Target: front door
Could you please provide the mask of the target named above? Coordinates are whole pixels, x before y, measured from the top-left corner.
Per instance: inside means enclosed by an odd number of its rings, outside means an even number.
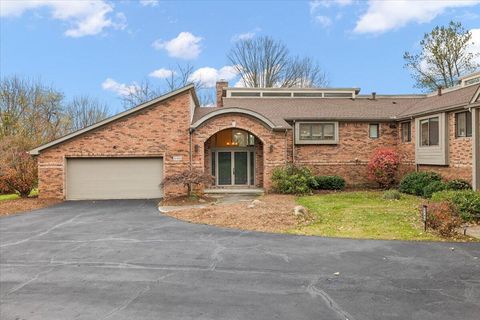
[[[249,153],[254,153],[251,151],[216,151],[217,157],[218,168],[217,175],[217,184],[222,186],[233,185],[248,185],[250,180],[249,174],[251,174],[249,171],[250,167],[249,158]]]

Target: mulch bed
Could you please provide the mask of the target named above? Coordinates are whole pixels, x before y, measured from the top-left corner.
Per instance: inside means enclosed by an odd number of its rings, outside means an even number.
[[[63,201],[56,199],[50,199],[28,198],[24,198],[20,199],[8,200],[0,201],[0,216],[10,215],[12,214],[34,210],[39,209],[53,205]]]
[[[288,195],[266,195],[259,198],[261,203],[252,208],[247,207],[252,202],[243,202],[232,204],[227,204],[211,205],[205,208],[198,208],[167,212],[167,215],[189,222],[214,225],[239,229],[269,232],[287,231],[307,222],[301,220],[293,214],[293,209],[296,205],[294,196]]]

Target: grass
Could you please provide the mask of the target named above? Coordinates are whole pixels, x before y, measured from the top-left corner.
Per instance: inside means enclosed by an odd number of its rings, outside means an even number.
[[[18,194],[14,193],[10,194],[0,194],[0,201],[11,200],[19,199],[20,197]],[[30,194],[29,197],[34,197],[38,195],[38,191],[37,189],[33,189]]]
[[[316,215],[316,220],[309,225],[290,231],[296,234],[316,235],[336,237],[376,239],[417,240],[445,240],[433,233],[423,231],[420,218],[419,207],[422,200],[416,196],[402,195],[401,200],[386,200],[382,198],[383,192],[367,191],[360,192],[347,192],[301,197],[297,199],[298,203],[306,207]]]

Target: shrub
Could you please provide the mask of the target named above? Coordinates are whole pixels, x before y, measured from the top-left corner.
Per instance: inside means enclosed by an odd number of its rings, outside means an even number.
[[[342,177],[338,176],[318,176],[314,177],[314,182],[312,187],[315,189],[322,190],[341,190],[345,189],[346,185],[345,181]]]
[[[381,188],[387,188],[391,187],[395,184],[395,180],[398,170],[400,161],[398,153],[394,149],[383,148],[375,151],[373,155],[368,164],[368,171],[370,178],[374,180],[378,183]]]
[[[200,171],[192,170],[185,170],[185,171],[175,174],[167,176],[162,180],[162,185],[171,184],[180,184],[187,188],[187,192],[189,197],[193,196],[192,195],[193,187],[197,185],[210,185],[214,182],[214,178],[209,174],[204,173]]]
[[[392,189],[390,190],[388,190],[383,193],[383,199],[388,200],[400,200],[401,198],[401,194],[398,190]]]
[[[430,184],[435,181],[441,181],[441,176],[434,172],[414,172],[406,175],[401,181],[399,187],[399,191],[404,193],[411,194],[419,196],[423,196],[424,192],[424,188]]]
[[[313,176],[311,172],[308,168],[304,167],[299,167],[292,165],[288,165],[284,167],[275,168],[272,175],[272,183],[275,191],[279,193],[288,194],[293,194],[300,195],[310,193],[315,182]]]
[[[423,197],[427,198],[431,198],[431,197],[433,193],[445,190],[449,189],[448,188],[447,184],[441,181],[434,181],[429,184],[423,189]]]
[[[439,192],[433,194],[431,200],[435,202],[448,202],[455,206],[459,214],[463,221],[469,221],[473,219],[480,219],[480,193],[472,190],[463,190],[457,191],[447,190]]]
[[[473,188],[471,186],[467,181],[459,179],[455,179],[447,182],[447,189],[452,190],[468,190]]]
[[[2,160],[0,164],[0,184],[7,188],[7,189],[18,193],[22,197],[28,197],[28,196],[37,183],[37,162],[26,152],[16,152],[10,161]]]
[[[431,228],[439,232],[440,235],[447,237],[454,235],[456,233],[456,229],[461,226],[461,220],[459,216],[456,208],[450,202],[446,201],[441,201],[443,202],[431,203],[428,205],[427,218],[427,227]]]

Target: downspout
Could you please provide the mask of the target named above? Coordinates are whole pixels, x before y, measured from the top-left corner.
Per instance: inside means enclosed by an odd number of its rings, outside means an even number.
[[[285,129],[285,166],[288,162],[288,131],[289,130]]]
[[[194,131],[194,129],[193,128],[189,128],[189,168],[191,172],[193,168],[192,167],[193,158],[192,155],[192,134]]]
[[[292,164],[295,164],[295,139],[296,139],[295,135],[296,129],[295,120],[293,120],[293,129],[292,138],[293,136],[292,143]]]

